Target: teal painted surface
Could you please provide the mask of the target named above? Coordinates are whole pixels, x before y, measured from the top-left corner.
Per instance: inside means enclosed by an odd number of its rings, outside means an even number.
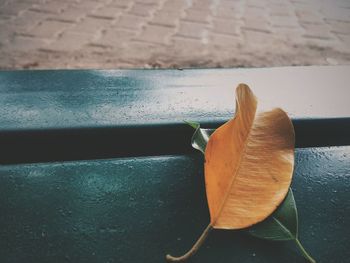
[[[189,248],[207,224],[209,219],[205,197],[203,177],[203,161],[200,153],[186,155],[166,156],[39,164],[5,165],[0,167],[0,252],[1,262],[7,263],[28,262],[164,262],[165,253],[180,254]],[[334,147],[332,148],[313,148],[297,150],[296,157],[296,166],[293,188],[298,208],[300,221],[300,239],[311,254],[320,262],[346,262],[350,255],[348,248],[350,240],[350,209],[348,201],[350,186],[350,147]],[[240,232],[226,231],[213,231],[207,242],[191,262],[304,262],[293,243],[262,241]]]
[[[234,90],[238,83],[247,82],[263,104],[282,106],[293,119],[296,131],[296,142],[298,147],[350,145],[350,109],[348,101],[350,91],[344,83],[350,83],[350,66],[337,66],[335,67],[295,67],[260,69],[209,69],[187,70],[51,70],[29,71],[0,71],[0,163],[47,162],[51,161],[95,159],[117,157],[189,153],[190,149],[188,139],[193,132],[184,124],[183,120],[198,121],[205,127],[217,127],[233,115],[235,107]]]
[[[200,154],[194,154],[190,146],[190,138],[193,131],[182,120],[198,121],[208,128],[216,127],[232,116],[234,109],[234,87],[242,81],[248,83],[257,95],[269,105],[277,102],[292,116],[295,127],[298,147],[341,145],[350,145],[350,111],[348,100],[350,91],[344,83],[350,83],[350,66],[310,67],[258,69],[159,70],[84,71],[0,71],[0,173],[0,263],[42,262],[163,262],[165,253],[180,254],[188,249],[209,221],[203,179],[203,161]],[[300,217],[300,238],[307,250],[320,262],[346,262],[350,255],[348,248],[350,241],[350,207],[348,202],[350,187],[350,147],[297,149],[296,172],[293,187]],[[238,231],[215,231],[192,262],[304,262],[293,243],[268,242],[257,239]]]
[[[96,127],[173,123],[180,123],[184,120],[203,122],[222,122],[231,117],[235,108],[235,97],[234,92],[237,85],[242,82],[249,84],[262,103],[271,106],[282,106],[294,119],[309,118],[331,118],[350,117],[350,110],[348,104],[350,93],[346,83],[350,83],[350,66],[337,66],[333,67],[293,67],[262,69],[220,69],[186,70],[61,70],[31,71],[0,71],[0,122],[3,130]]]

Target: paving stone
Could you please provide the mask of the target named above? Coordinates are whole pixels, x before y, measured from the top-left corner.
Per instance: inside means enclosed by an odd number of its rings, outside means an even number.
[[[15,36],[13,40],[11,43],[10,48],[13,50],[15,50],[23,52],[23,51],[27,52],[33,50],[37,50],[47,45],[47,42],[43,40],[35,38],[19,36]]]
[[[317,2],[318,2],[318,0],[314,1],[308,1],[294,0],[290,0],[290,2],[296,11],[297,10],[303,10],[312,12],[318,11],[320,10],[320,7]],[[314,3],[311,3],[312,2]]]
[[[303,10],[296,10],[296,15],[301,23],[319,24],[325,23],[322,17],[319,13],[315,11]]]
[[[272,30],[274,30],[273,34],[280,39],[282,39],[289,42],[290,43],[301,43],[304,41],[304,37],[303,37],[305,30],[301,28],[297,27],[276,27]]]
[[[142,42],[130,41],[126,47],[118,52],[120,55],[119,59],[120,58],[123,62],[126,62],[131,61],[129,62],[135,61],[142,67],[146,65],[155,52],[159,49],[159,45],[151,43],[146,42]]]
[[[207,1],[199,0],[200,1],[196,1],[191,5],[192,9],[199,10],[203,10],[208,11],[212,10],[213,6],[214,8],[215,2],[211,1]]]
[[[266,19],[250,17],[246,17],[244,20],[244,25],[241,27],[246,30],[261,32],[266,33],[271,33],[271,28],[269,23]]]
[[[337,7],[341,8],[350,9],[350,2],[348,0],[344,0],[342,1],[338,1],[337,3]]]
[[[225,8],[221,7],[219,7],[215,9],[214,16],[219,18],[236,19],[241,15],[241,11],[238,9],[237,9],[230,7]]]
[[[242,38],[236,35],[227,35],[211,33],[210,35],[209,33],[209,44],[215,47],[230,49],[239,47],[239,45],[243,43]]]
[[[335,39],[330,39],[310,38],[304,38],[303,44],[304,46],[308,46],[311,49],[319,52],[328,53],[332,53],[335,51],[333,50],[338,50],[339,53],[343,53],[343,51],[341,48],[342,43],[339,40]],[[325,59],[325,57],[319,57],[319,59]]]
[[[179,29],[176,35],[189,38],[202,39],[204,35],[206,29],[206,25],[197,23],[188,22],[181,20],[180,22]]]
[[[8,15],[2,14],[0,14],[0,24],[9,23],[15,18],[13,17]]]
[[[79,2],[74,3],[74,6],[73,4],[71,5],[78,9],[79,9],[86,13],[86,14],[94,11],[95,10],[100,8],[104,6],[104,4],[100,2],[87,0],[82,0]]]
[[[330,31],[335,33],[344,34],[350,35],[350,23],[342,21],[334,20],[326,20],[327,24],[331,27],[331,30]]]
[[[25,3],[13,1],[14,2],[8,2],[8,3],[3,5],[0,9],[0,15],[15,16],[19,15],[22,12],[29,9],[32,5],[31,3]]]
[[[73,23],[78,22],[87,15],[85,11],[75,7],[71,7],[63,11],[61,14],[57,15],[51,15],[48,17],[51,21],[52,20],[64,22],[68,22]]]
[[[16,17],[12,22],[12,24],[16,26],[16,31],[27,32],[31,29],[36,26],[41,22],[42,22],[48,18],[49,16],[48,14],[35,12],[29,10],[25,11]]]
[[[166,26],[151,25],[147,25],[141,33],[141,34],[137,36],[136,40],[141,41],[160,44],[165,44],[168,42],[168,38],[175,32],[173,28],[165,27]]]
[[[123,14],[120,18],[116,23],[115,26],[117,27],[130,29],[135,30],[139,30],[143,24],[145,24],[147,21],[143,17],[132,15],[127,14]]]
[[[300,27],[300,25],[296,17],[294,16],[286,15],[284,16],[270,16],[269,19],[270,23],[272,27],[285,27],[296,28]]]
[[[133,5],[129,12],[130,14],[139,16],[143,16],[148,17],[146,16],[151,16],[152,14],[155,10],[155,6],[153,5],[148,5],[137,3],[134,5]]]
[[[66,3],[54,2],[47,2],[49,3],[33,5],[30,9],[30,10],[38,12],[46,13],[59,14],[63,12],[68,6]]]
[[[188,1],[184,0],[175,0],[177,1],[172,0],[168,0],[163,4],[162,9],[167,10],[173,11],[174,12],[178,11],[182,11],[187,8],[188,8]]]
[[[133,1],[129,0],[112,0],[108,5],[108,6],[112,6],[123,9],[127,9],[131,7],[133,5]]]
[[[65,32],[55,41],[44,47],[40,48],[41,50],[55,52],[69,52],[81,49],[81,48],[91,40],[91,36],[85,34],[81,34],[72,32]]]
[[[219,6],[226,8],[228,7],[235,8],[236,8],[242,5],[241,4],[239,1],[223,0],[219,2]]]
[[[71,24],[55,21],[46,20],[34,27],[30,30],[28,32],[29,35],[36,37],[50,39],[50,38],[54,38],[60,33],[71,26]]]
[[[136,0],[136,3],[138,3],[146,5],[158,5],[160,1],[158,0]]]
[[[350,13],[349,8],[340,8],[335,5],[330,5],[326,7],[328,8],[323,8],[321,12],[324,16],[326,19],[330,19],[347,22],[350,22]]]
[[[257,50],[265,49],[269,46],[276,46],[276,42],[277,43],[281,42],[274,36],[272,34],[261,31],[242,30],[242,32],[245,38],[245,45],[249,47],[252,50],[259,49]]]
[[[12,26],[4,25],[0,25],[1,28],[0,33],[0,51],[5,49],[5,45],[6,47],[12,40],[15,35],[14,31],[13,33],[13,28]]]
[[[293,9],[289,6],[281,4],[271,4],[273,5],[268,5],[268,12],[270,16],[279,16],[277,17],[289,16],[293,13]]]
[[[176,27],[178,23],[180,16],[179,12],[174,12],[165,10],[161,9],[163,10],[160,10],[153,16],[152,20],[150,20],[149,24],[159,25],[171,27]]]
[[[266,5],[267,4],[263,1],[257,0],[246,0],[246,5],[249,7],[260,8],[264,8]]]
[[[92,12],[89,16],[98,18],[107,19],[111,19],[111,20],[115,19],[119,16],[121,15],[122,10],[118,8],[112,7],[102,7]]]
[[[201,40],[192,38],[185,38],[180,36],[176,36],[172,38],[172,44],[169,49],[169,52],[171,52],[176,56],[183,56],[189,58],[189,54],[193,54],[193,56],[198,57],[202,56],[203,54],[207,52],[207,45],[202,42]]]
[[[110,27],[112,22],[110,20],[104,19],[100,19],[91,17],[87,17],[75,25],[70,28],[71,33],[72,32],[81,33],[87,34],[94,35],[98,32],[105,28],[106,28]]]
[[[127,46],[130,40],[135,36],[135,32],[121,29],[111,28],[110,28],[99,38],[90,43],[91,45],[105,47],[109,47],[114,48],[122,46]]]
[[[212,23],[213,23],[213,32],[223,34],[234,35],[238,36],[240,32],[239,33],[239,29],[242,23],[238,20],[228,19],[214,19]]]
[[[192,22],[203,23],[209,23],[209,17],[211,13],[211,11],[209,10],[198,10],[192,8],[187,10],[186,9],[186,14],[183,18],[183,20]]]
[[[350,35],[347,35],[339,34],[336,36],[338,36],[346,50],[349,52],[350,50]]]
[[[267,15],[268,15],[268,11],[264,8],[256,7],[247,7],[249,8],[245,8],[244,12],[244,16],[246,19],[253,20],[259,20],[266,19]]]
[[[329,26],[325,25],[313,24],[302,24],[303,28],[304,28],[305,32],[303,35],[304,37],[309,38],[323,39],[327,40],[333,38],[333,36],[331,35]]]

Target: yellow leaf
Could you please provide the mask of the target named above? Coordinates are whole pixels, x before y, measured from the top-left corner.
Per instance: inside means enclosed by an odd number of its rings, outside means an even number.
[[[247,85],[241,84],[236,88],[236,113],[234,118],[217,129],[210,137],[205,153],[205,177],[207,198],[209,207],[212,227],[222,229],[237,229],[244,228],[262,221],[272,213],[283,200],[287,193],[292,179],[294,163],[294,146],[295,138],[293,126],[287,114],[282,109],[274,109],[270,111],[263,111],[259,109],[257,99]]]
[[[205,150],[205,179],[207,199],[211,218],[208,226],[194,245],[187,253],[180,257],[166,256],[167,261],[178,262],[186,261],[197,251],[213,228],[222,229],[238,229],[245,228],[262,221],[273,213],[286,196],[292,179],[294,163],[294,152],[295,136],[293,126],[287,114],[282,110],[278,108],[268,111],[260,109],[256,98],[248,86],[240,83],[236,90],[236,112],[234,118],[217,129],[210,137]]]

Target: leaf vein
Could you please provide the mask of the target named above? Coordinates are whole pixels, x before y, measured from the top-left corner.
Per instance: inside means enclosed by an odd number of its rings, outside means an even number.
[[[284,224],[277,219],[277,218],[273,216],[272,218],[282,229],[284,231],[289,235],[291,239],[295,239],[295,237],[285,225],[284,227]]]

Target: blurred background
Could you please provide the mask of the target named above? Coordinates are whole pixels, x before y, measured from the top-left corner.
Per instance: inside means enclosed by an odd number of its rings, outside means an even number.
[[[168,68],[197,67],[255,67],[297,65],[325,65],[350,64],[350,0],[345,0],[0,0],[0,69],[59,68]]]

